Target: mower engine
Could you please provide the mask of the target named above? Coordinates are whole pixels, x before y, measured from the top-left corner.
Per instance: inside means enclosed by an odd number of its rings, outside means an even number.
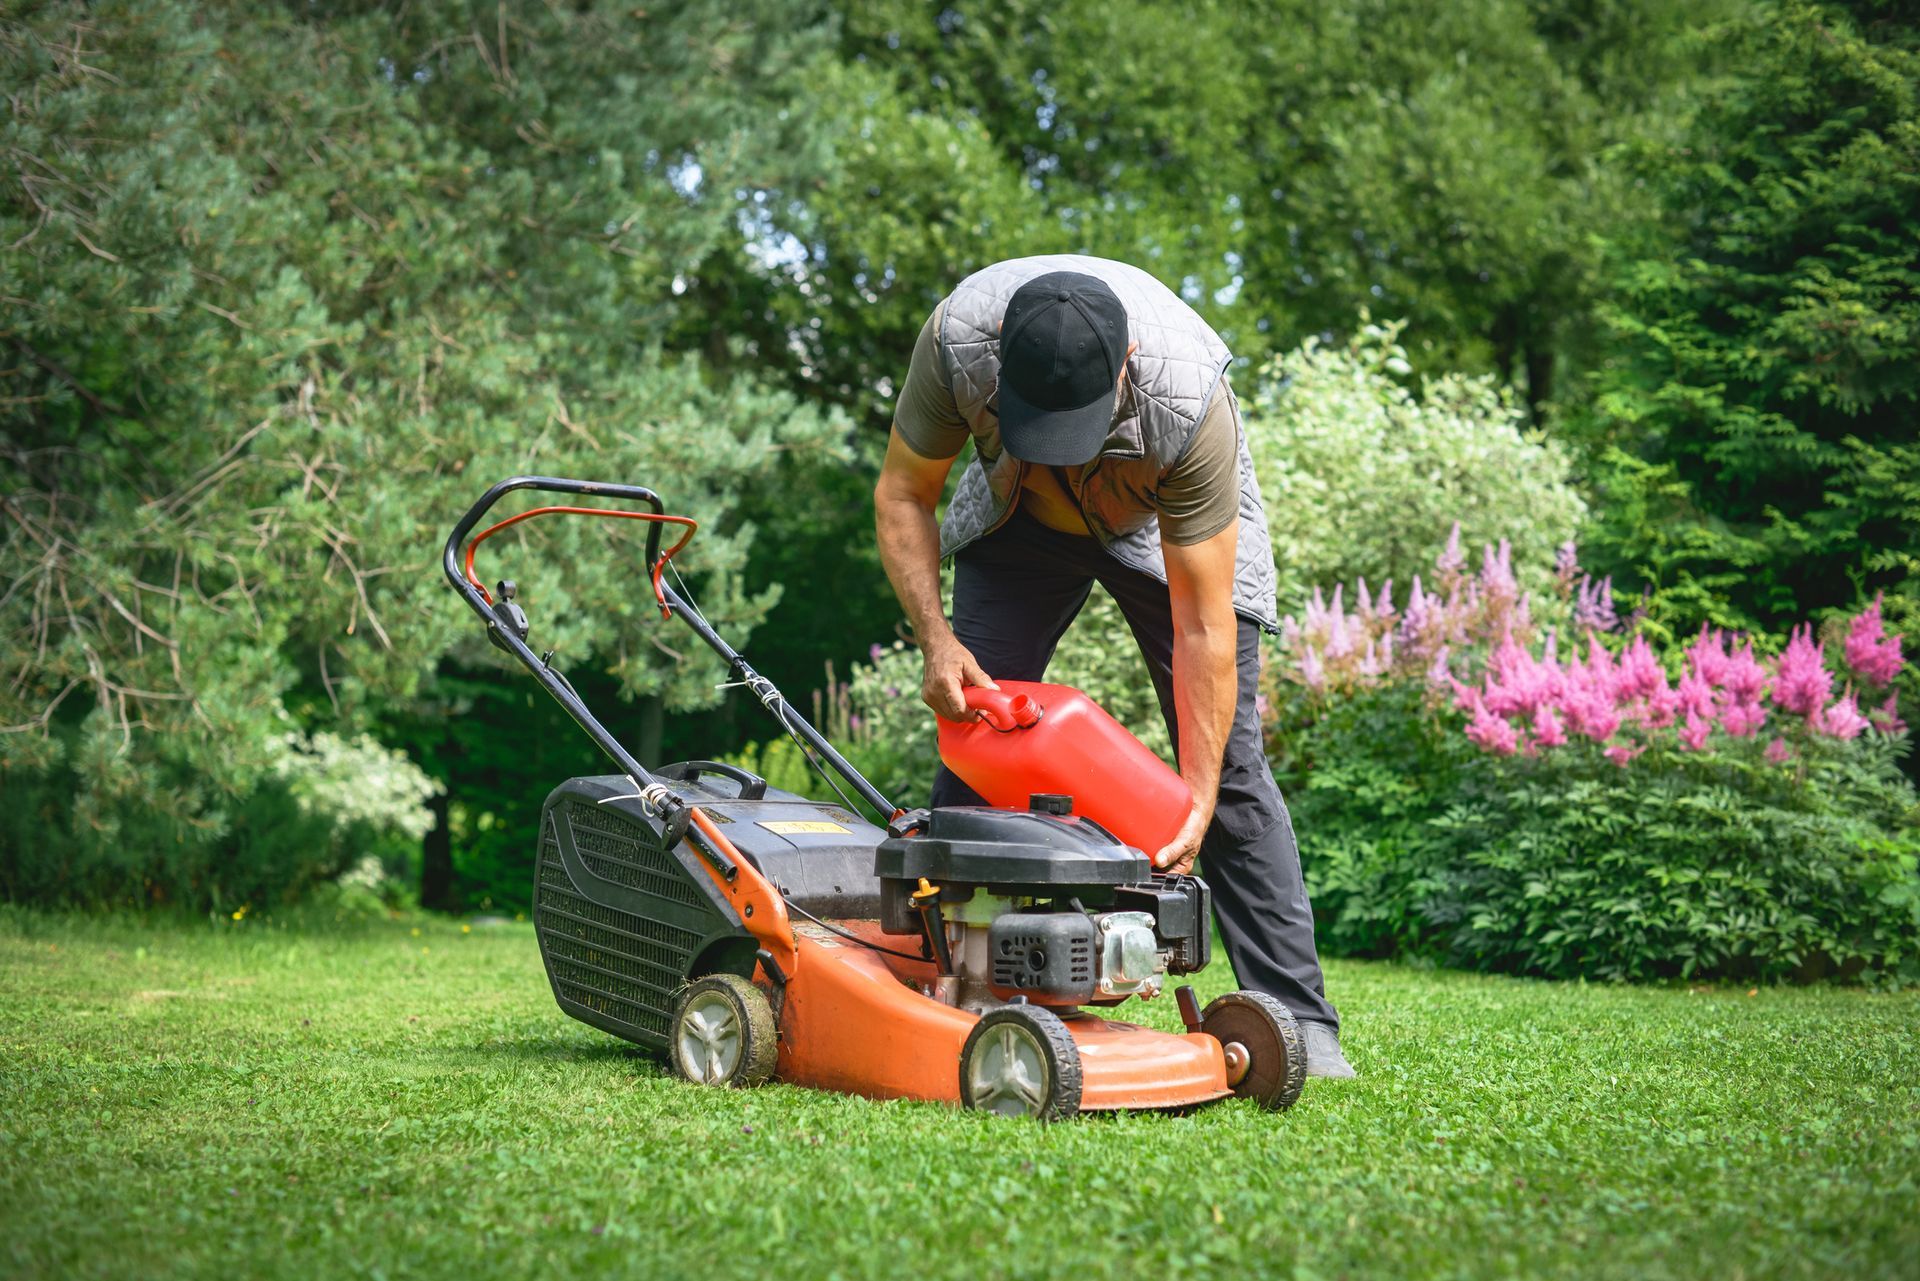
[[[922,936],[940,974],[927,994],[957,1007],[976,1010],[1019,1000],[1055,1008],[1113,1004],[1133,996],[1149,999],[1161,992],[1166,977],[1200,970],[1208,961],[1210,906],[1207,886],[1195,876],[1154,876],[1148,858],[1089,819],[1073,816],[1068,796],[1035,795],[1027,812],[979,807],[912,811],[896,820],[876,852],[883,929],[890,934]]]

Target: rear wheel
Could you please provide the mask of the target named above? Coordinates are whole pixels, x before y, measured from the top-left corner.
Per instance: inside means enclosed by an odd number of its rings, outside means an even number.
[[[960,1096],[965,1107],[1007,1115],[1028,1116],[1047,1121],[1066,1119],[1078,1114],[1082,1081],[1078,1049],[1061,1019],[1045,1008],[1016,1004],[995,1009],[982,1016],[965,1041],[960,1058]]]
[[[1237,991],[1221,996],[1208,1005],[1202,1015],[1200,1030],[1220,1041],[1226,1053],[1229,1083],[1236,1097],[1249,1098],[1272,1110],[1289,1108],[1301,1095],[1306,1075],[1306,1050],[1302,1032],[1288,1008],[1274,997],[1251,991]]]
[[[682,992],[676,1004],[669,1044],[669,1058],[676,1074],[694,1083],[732,1087],[756,1086],[771,1077],[777,1060],[776,1024],[771,1006],[764,994],[749,981],[733,974],[714,974],[693,982]]]

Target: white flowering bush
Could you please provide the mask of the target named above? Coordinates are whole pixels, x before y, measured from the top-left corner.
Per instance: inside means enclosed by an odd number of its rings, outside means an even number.
[[[1560,446],[1527,427],[1525,410],[1493,379],[1449,373],[1421,380],[1418,395],[1405,383],[1413,369],[1399,339],[1402,323],[1378,324],[1364,321],[1346,344],[1330,345],[1311,339],[1262,368],[1243,407],[1245,430],[1263,492],[1279,578],[1280,609],[1295,611],[1316,583],[1391,578],[1405,585],[1457,520],[1469,544],[1509,541],[1515,563],[1540,578],[1522,585],[1539,590],[1558,546],[1574,536],[1586,506],[1570,482],[1571,460]]]
[[[309,735],[296,732],[285,736],[275,770],[304,812],[325,816],[341,827],[359,824],[370,831],[419,841],[434,823],[426,803],[441,787],[400,750],[388,749],[366,734],[349,738],[323,731]]]

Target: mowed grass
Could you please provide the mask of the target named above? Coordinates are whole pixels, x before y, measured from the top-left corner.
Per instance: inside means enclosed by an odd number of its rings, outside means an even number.
[[[1310,1083],[1301,1104],[1282,1115],[1231,1102],[1183,1116],[1096,1117],[1049,1127],[912,1103],[877,1103],[778,1085],[736,1094],[684,1085],[638,1051],[562,1016],[551,1002],[529,926],[414,922],[184,925],[0,915],[0,1271],[11,1277],[888,1277],[1913,1277],[1920,1274],[1920,999],[1825,989],[1650,989],[1533,983],[1354,962],[1328,967],[1360,1080]],[[1133,1008],[1162,1028],[1177,1022],[1170,999]],[[1207,997],[1232,985],[1219,964],[1198,983]]]

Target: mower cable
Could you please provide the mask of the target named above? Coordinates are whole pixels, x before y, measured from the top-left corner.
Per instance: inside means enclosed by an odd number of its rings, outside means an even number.
[[[927,958],[921,955],[916,955],[879,945],[834,925],[799,906],[783,895],[783,900],[788,908],[832,933],[860,946],[889,955],[915,962],[924,962]]]
[[[848,798],[823,762],[806,742],[802,740],[787,718],[788,701],[775,684],[763,675],[755,671],[746,678],[719,684],[716,688],[744,687],[761,702],[768,712],[775,717],[813,770],[830,788],[849,812],[858,813],[861,807]],[[691,592],[676,566],[666,563],[666,569],[675,579],[677,593],[696,613],[700,612]],[[891,816],[882,816],[883,823]]]

